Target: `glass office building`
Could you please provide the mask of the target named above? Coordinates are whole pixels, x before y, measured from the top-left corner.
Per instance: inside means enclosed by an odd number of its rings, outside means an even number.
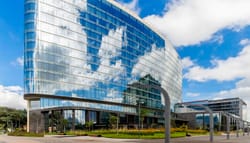
[[[138,112],[138,104],[149,111],[145,121],[147,124],[156,123],[160,123],[163,118],[163,106],[164,100],[160,92],[153,89],[149,90],[136,88],[132,85],[138,82],[146,84],[152,84],[161,86],[169,93],[173,110],[173,104],[181,102],[181,90],[182,80],[180,59],[176,51],[168,40],[163,36],[158,33],[137,16],[112,0],[25,0],[25,35],[24,72],[25,98],[28,102],[28,128],[35,129],[33,122],[38,122],[46,125],[40,129],[45,130],[56,123],[51,123],[50,118],[59,115],[66,119],[70,122],[72,128],[79,124],[84,124],[88,121],[93,121],[97,125],[105,124],[108,114],[119,113],[121,123],[130,124],[136,124]],[[39,117],[39,121],[35,120],[35,116]]]

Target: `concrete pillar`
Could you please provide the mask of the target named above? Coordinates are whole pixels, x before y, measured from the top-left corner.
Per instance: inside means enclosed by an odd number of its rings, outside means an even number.
[[[247,122],[247,131],[249,137],[249,122]]]
[[[64,120],[64,110],[62,108],[60,111],[60,121],[62,121]],[[60,127],[59,131],[60,129],[60,132],[64,132],[65,125],[63,123],[61,122],[60,125],[61,123]],[[63,124],[63,126],[61,125]]]
[[[220,114],[219,119],[219,126],[218,130],[221,131],[222,129],[221,125],[222,123],[222,113],[218,113]]]
[[[118,135],[119,122],[119,119],[120,117],[118,112],[117,115],[117,120],[116,129]]]
[[[202,125],[203,123],[202,127],[203,126],[202,128],[204,131],[205,127],[205,117],[203,112],[203,118]]]
[[[226,116],[227,120],[226,126],[227,132],[227,138],[229,141],[230,137],[230,117],[228,116]]]
[[[129,123],[129,117],[130,116],[126,115],[126,120],[127,126]]]
[[[72,131],[75,131],[75,110],[73,108],[72,113]]]
[[[55,111],[51,110],[51,121],[52,133],[54,130],[54,124],[53,120],[54,116],[54,112]]]
[[[236,119],[236,137],[239,137],[239,121],[240,120]]]
[[[244,132],[245,124],[243,120],[243,136],[245,136],[245,130]]]
[[[85,110],[85,122],[89,122],[89,111],[87,110]]]
[[[100,112],[98,111],[96,111],[96,124],[100,124]]]
[[[212,143],[213,142],[213,138],[214,126],[214,120],[212,111],[210,111],[210,126],[209,124],[210,130],[210,142]]]
[[[29,132],[36,133],[40,133],[44,132],[45,129],[44,118],[43,112],[42,114],[41,111],[37,110],[32,110],[30,111],[29,112],[30,115],[29,120]]]
[[[29,100],[27,100],[27,125],[26,129],[27,127],[27,132],[30,132],[30,109],[31,101]]]

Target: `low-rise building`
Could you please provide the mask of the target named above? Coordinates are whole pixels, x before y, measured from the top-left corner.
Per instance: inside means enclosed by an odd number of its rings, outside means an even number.
[[[207,129],[209,126],[209,114],[204,108],[196,106],[191,106],[194,105],[202,105],[206,107],[207,107],[213,111],[214,123],[214,125],[215,129],[220,130],[224,130],[226,126],[226,118],[225,114],[226,114],[231,117],[230,122],[231,126],[235,128],[236,126],[236,119],[245,120],[247,119],[246,109],[247,105],[242,99],[238,98],[227,98],[229,99],[211,100],[204,100],[188,102],[180,103],[176,103],[175,108],[176,118],[181,119],[188,121],[188,124],[189,128],[194,128]]]

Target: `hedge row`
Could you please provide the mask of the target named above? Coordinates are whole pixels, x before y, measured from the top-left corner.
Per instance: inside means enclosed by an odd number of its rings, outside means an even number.
[[[42,133],[37,133],[39,134],[35,133],[28,133],[24,131],[16,131],[8,133],[9,136],[20,136],[33,137],[44,137],[44,134]]]

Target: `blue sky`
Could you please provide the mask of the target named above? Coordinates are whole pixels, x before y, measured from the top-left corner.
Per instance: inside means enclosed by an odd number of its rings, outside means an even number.
[[[250,33],[250,19],[249,0],[238,0],[240,1],[230,0],[227,1],[221,0],[154,0],[145,2],[145,0],[118,0],[119,3],[132,10],[149,23],[164,35],[169,38],[177,50],[183,62],[183,100],[186,101],[206,99],[215,99],[233,97],[241,97],[250,105]],[[19,96],[22,92],[23,80],[22,62],[23,52],[23,0],[18,0],[8,1],[0,1],[0,66],[0,98],[7,94],[13,95],[9,99]],[[0,101],[0,105],[10,104],[9,100]],[[18,107],[19,105],[13,106]]]
[[[16,61],[18,57],[22,57],[23,53],[23,1],[21,0],[13,0],[16,2],[10,1],[0,1],[0,27],[1,31],[0,36],[0,64],[2,65],[0,68],[0,84],[3,85],[7,86],[12,85],[17,85],[22,86],[22,67],[17,65]]]

